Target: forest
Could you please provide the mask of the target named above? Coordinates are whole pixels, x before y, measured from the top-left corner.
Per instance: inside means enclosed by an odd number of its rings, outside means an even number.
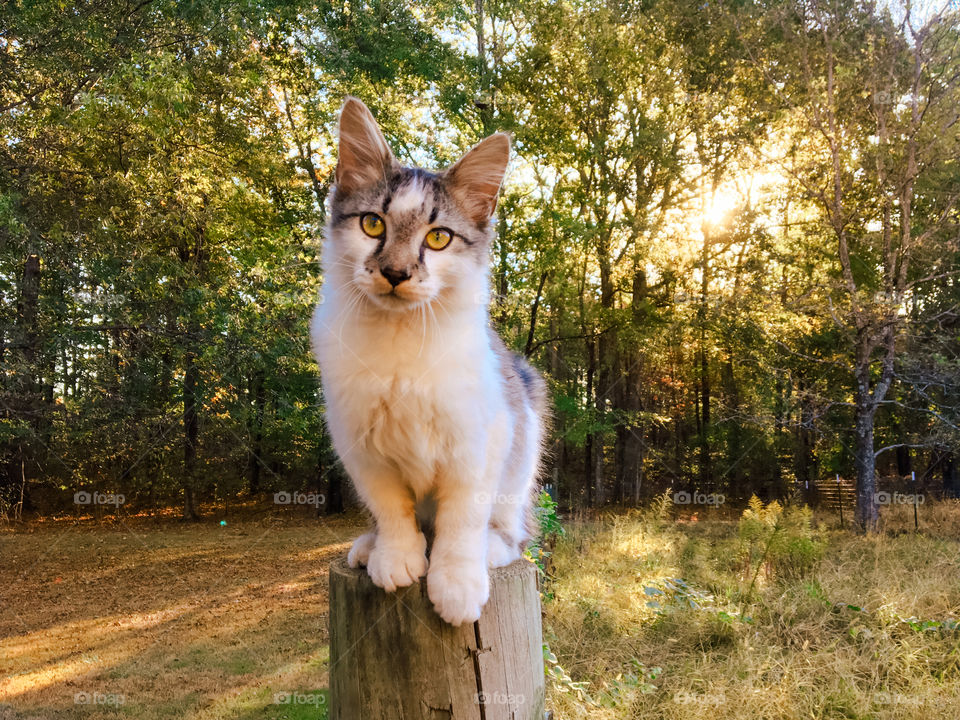
[[[346,94],[368,104],[402,162],[441,169],[494,130],[513,135],[513,157],[497,211],[490,314],[497,331],[548,376],[555,408],[544,481],[563,509],[637,506],[668,490],[745,504],[749,497],[785,500],[839,478],[856,488],[856,524],[865,531],[877,527],[879,490],[908,481],[937,497],[960,497],[960,282],[960,11],[955,3],[888,3],[869,0],[426,0],[290,0],[14,0],[0,8],[0,516],[47,514],[174,507],[189,519],[210,507],[272,497],[315,497],[318,513],[336,513],[354,501],[325,431],[318,371],[310,353],[307,323],[324,287],[318,257],[336,157],[336,116]]]

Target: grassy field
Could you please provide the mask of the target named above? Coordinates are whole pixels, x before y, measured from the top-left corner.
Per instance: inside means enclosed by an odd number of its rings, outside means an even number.
[[[0,534],[0,703],[2,720],[66,718],[211,719],[321,718],[327,659],[327,571],[330,560],[345,552],[361,525],[358,520],[281,522],[271,519],[190,525],[131,521],[97,526],[32,525],[27,532]]]
[[[955,719],[960,717],[960,588],[960,505],[924,507],[926,533],[915,535],[910,508],[886,508],[885,533],[870,537],[856,536],[814,521],[804,541],[785,542],[778,560],[774,553],[763,561],[764,543],[757,544],[752,562],[735,521],[672,522],[639,513],[575,527],[560,541],[554,556],[554,581],[546,584],[546,638],[557,660],[552,705],[559,718],[770,719]]]
[[[550,703],[558,718],[884,718],[960,718],[960,632],[953,623],[960,615],[960,508],[953,506],[924,507],[925,532],[915,535],[906,512],[886,518],[887,532],[867,539],[813,524],[800,545],[753,555],[735,519],[686,521],[653,511],[566,522],[566,533],[553,548],[551,576],[544,584],[545,634],[550,648]],[[318,521],[264,517],[192,524],[134,519],[107,523],[35,522],[0,535],[0,720],[99,718],[184,719],[323,718],[327,677],[326,574],[329,561],[344,552],[363,524],[356,518]]]

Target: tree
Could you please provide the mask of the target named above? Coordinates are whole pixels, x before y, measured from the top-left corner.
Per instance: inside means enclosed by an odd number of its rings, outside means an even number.
[[[797,128],[788,151],[804,158],[795,177],[833,235],[838,276],[827,297],[832,317],[850,347],[853,393],[854,454],[857,479],[857,524],[871,531],[877,524],[875,420],[894,380],[898,348],[910,318],[904,311],[905,303],[926,284],[954,271],[941,263],[945,221],[955,210],[959,192],[956,186],[923,193],[926,182],[960,157],[956,135],[948,131],[957,123],[960,83],[954,70],[957,52],[956,18],[944,9],[919,20],[910,3],[898,21],[872,3],[812,0],[775,7],[770,15],[771,25],[783,35],[782,54],[772,56],[767,67],[773,85],[785,89],[778,95]]]

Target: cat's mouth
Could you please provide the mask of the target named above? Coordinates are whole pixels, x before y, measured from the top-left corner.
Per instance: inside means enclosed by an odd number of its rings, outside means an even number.
[[[405,306],[411,303],[409,299],[399,294],[396,288],[394,288],[384,293],[378,294],[378,298],[379,298],[388,303],[391,307]]]
[[[374,302],[381,307],[390,310],[399,311],[413,309],[425,302],[429,298],[421,297],[419,293],[411,293],[404,289],[394,287],[387,291],[369,293],[369,295]]]
[[[384,279],[366,274],[356,279],[355,284],[373,305],[382,310],[398,312],[413,310],[422,305],[431,301],[434,296],[433,288],[427,283],[417,282],[409,280],[393,286]]]

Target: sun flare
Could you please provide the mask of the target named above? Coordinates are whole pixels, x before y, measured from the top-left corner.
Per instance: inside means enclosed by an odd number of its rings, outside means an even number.
[[[702,222],[713,227],[717,227],[726,223],[741,201],[739,194],[735,187],[720,187],[712,196],[707,198],[702,213]]]

